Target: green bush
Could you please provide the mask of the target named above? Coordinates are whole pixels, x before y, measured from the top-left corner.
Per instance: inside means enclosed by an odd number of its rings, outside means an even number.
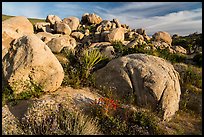
[[[168,49],[160,49],[158,48],[155,50],[154,51],[150,49],[151,50],[147,50],[146,47],[147,46],[149,45],[138,45],[133,48],[129,48],[123,45],[122,42],[116,41],[112,43],[113,46],[117,55],[120,56],[124,56],[129,54],[140,53],[151,55],[157,56],[165,59],[173,63],[178,62],[184,62],[186,60],[186,56],[185,55],[173,53],[173,54],[168,51]],[[151,44],[149,44],[150,46],[151,49]]]

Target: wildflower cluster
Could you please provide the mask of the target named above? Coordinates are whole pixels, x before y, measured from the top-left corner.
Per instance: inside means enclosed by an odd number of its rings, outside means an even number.
[[[96,98],[95,101],[92,103],[95,105],[100,106],[100,109],[101,107],[103,112],[104,110],[104,114],[108,114],[111,110],[115,110],[114,111],[119,107],[119,104],[117,100],[115,102],[115,100],[103,97],[101,97],[97,100]]]

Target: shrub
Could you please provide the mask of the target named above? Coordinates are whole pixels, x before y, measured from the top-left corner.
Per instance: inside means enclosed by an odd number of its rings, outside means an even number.
[[[197,66],[202,67],[202,53],[200,53],[196,54],[193,58],[194,63],[195,62]]]
[[[110,44],[112,45],[114,49],[117,54],[117,56],[121,56],[125,53],[123,53],[126,49],[126,48],[122,43],[121,41],[114,41]]]
[[[24,83],[26,87],[27,90],[25,90],[18,94],[15,93],[15,86],[12,88],[8,85],[5,86],[2,93],[2,104],[4,105],[8,102],[12,102],[12,105],[16,105],[19,99],[20,100],[26,100],[33,97],[37,97],[37,98],[44,93],[43,90],[42,86],[39,85],[35,82],[31,80],[30,81],[26,80],[28,81],[24,81]]]
[[[157,124],[158,121],[154,118],[156,116],[149,114],[151,113],[130,110],[130,107],[124,105],[119,102],[112,99],[106,98],[99,98],[99,100],[95,100],[95,101],[91,106],[91,116],[93,116],[97,118],[99,122],[99,126],[100,126],[103,133],[107,135],[136,135],[155,134],[160,134],[158,129]]]
[[[43,116],[35,118],[30,118],[23,119],[21,127],[25,133],[25,134],[30,135],[79,135],[100,134],[100,130],[97,125],[97,121],[86,116],[78,112],[77,113],[68,111],[62,107],[60,107],[60,109],[56,111],[52,111],[48,114],[44,114]]]

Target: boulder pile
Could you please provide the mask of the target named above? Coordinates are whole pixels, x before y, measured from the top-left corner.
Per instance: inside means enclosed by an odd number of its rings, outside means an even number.
[[[61,52],[65,49],[74,52],[82,45],[85,45],[90,50],[95,48],[100,50],[100,52],[108,57],[111,61],[104,67],[96,71],[96,84],[99,88],[103,86],[112,90],[119,97],[135,95],[137,98],[137,105],[143,107],[160,108],[163,112],[163,119],[168,119],[172,117],[179,108],[180,93],[181,94],[178,74],[170,63],[165,60],[158,57],[142,54],[133,54],[117,58],[112,43],[116,41],[121,41],[127,48],[134,48],[135,46],[148,45],[149,42],[153,45],[152,49],[159,48],[163,49],[166,48],[173,53],[178,53],[186,54],[186,50],[179,46],[175,47],[171,45],[172,39],[169,33],[161,31],[155,33],[152,37],[148,36],[144,28],[132,29],[127,24],[122,24],[118,19],[108,20],[104,20],[99,16],[93,13],[94,14],[85,13],[80,20],[79,18],[73,16],[62,19],[55,15],[47,15],[45,22],[39,22],[32,25],[30,21],[25,17],[19,16],[11,18],[2,22],[2,67],[4,79],[14,90],[16,94],[18,94],[25,90],[27,84],[32,84],[31,80],[42,86],[44,91],[56,91],[61,85],[65,74],[64,73],[61,63],[58,59]]]

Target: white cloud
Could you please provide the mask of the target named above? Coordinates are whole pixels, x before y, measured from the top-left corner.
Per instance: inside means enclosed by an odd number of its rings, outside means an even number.
[[[132,3],[124,4],[123,6],[111,9],[112,10],[97,7],[98,11],[102,17],[106,19],[111,20],[114,18],[119,18],[120,22],[128,25],[132,28],[142,28],[146,29],[148,35],[151,35],[158,31],[166,31],[173,35],[173,34],[186,35],[197,31],[198,32],[202,32],[202,9],[200,8],[192,10],[187,10],[169,13],[164,14],[166,15],[155,16],[156,14],[168,11],[169,8],[173,8],[176,7],[177,9],[182,6],[186,6],[184,5],[190,3],[166,3],[168,2],[162,3],[145,3],[141,2],[143,3]],[[103,11],[104,12],[99,12],[99,11]]]

